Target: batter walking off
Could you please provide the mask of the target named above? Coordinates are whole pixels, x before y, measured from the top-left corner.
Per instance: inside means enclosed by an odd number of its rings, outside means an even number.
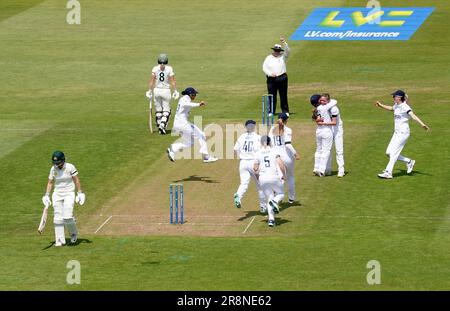
[[[73,213],[74,203],[78,203],[79,205],[83,205],[86,199],[85,195],[82,191],[80,181],[78,176],[78,172],[74,165],[66,162],[64,153],[60,151],[55,151],[52,155],[53,166],[51,167],[45,194],[42,199],[43,204],[47,209],[53,202],[54,214],[55,246],[61,246],[66,245],[64,225],[69,230],[71,244],[77,242],[78,233],[75,220]],[[54,191],[50,200],[50,193],[54,185]],[[75,186],[77,189],[77,194],[75,197]]]
[[[175,74],[172,66],[168,65],[168,56],[165,54],[160,54],[158,58],[158,65],[152,68],[152,76],[149,83],[149,89],[146,94],[149,99],[154,98],[156,123],[160,134],[166,134],[167,125],[168,125],[171,112],[170,102],[172,98],[176,100],[179,98],[179,93],[176,89],[176,85]],[[171,95],[171,88],[173,89],[173,93]]]
[[[392,94],[394,99],[394,105],[392,106],[383,105],[380,101],[375,102],[375,106],[394,112],[394,125],[395,123],[394,133],[386,150],[386,154],[389,158],[389,161],[384,171],[377,176],[384,179],[393,179],[392,172],[396,161],[399,160],[405,163],[407,169],[406,173],[410,174],[413,170],[415,164],[415,160],[406,157],[400,154],[405,145],[410,135],[409,120],[411,118],[421,125],[424,130],[428,131],[430,128],[424,123],[421,120],[417,115],[416,116],[407,102],[408,96],[403,90],[398,90]]]

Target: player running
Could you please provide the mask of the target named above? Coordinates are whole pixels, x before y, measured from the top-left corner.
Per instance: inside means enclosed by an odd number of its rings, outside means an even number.
[[[260,149],[260,144],[261,137],[255,132],[256,122],[253,120],[248,120],[245,122],[246,132],[239,137],[234,147],[234,149],[240,160],[239,170],[240,178],[240,185],[237,191],[234,195],[234,203],[237,208],[241,208],[241,201],[248,188],[251,177],[255,180],[260,202],[260,213],[266,213],[266,203],[264,194],[261,189],[260,185],[253,170],[254,161],[256,152]]]
[[[392,94],[394,99],[394,106],[383,105],[380,101],[375,102],[375,106],[394,112],[394,120],[395,126],[394,133],[386,150],[386,155],[390,158],[386,168],[382,173],[378,174],[378,177],[386,179],[393,179],[392,172],[396,161],[399,160],[406,163],[407,170],[406,173],[409,174],[413,171],[415,160],[406,157],[400,154],[405,145],[410,135],[409,120],[411,118],[421,125],[426,131],[431,130],[426,124],[422,122],[420,118],[416,116],[407,102],[408,98],[407,94],[403,90],[398,90]]]
[[[73,213],[74,203],[78,203],[79,205],[83,205],[86,199],[85,195],[82,191],[77,169],[72,164],[65,162],[65,156],[63,152],[59,151],[55,151],[52,155],[53,166],[51,167],[45,194],[42,198],[43,205],[48,208],[53,202],[54,214],[55,246],[62,246],[66,244],[65,235],[65,230],[64,226],[66,226],[70,234],[70,239],[71,243],[75,243],[77,241],[78,233],[75,220]],[[51,200],[50,197],[50,193],[53,187],[54,185],[54,189]],[[78,191],[75,197],[75,186]]]
[[[151,101],[152,95],[154,98],[156,123],[158,127],[160,134],[166,134],[166,130],[169,120],[171,112],[170,102],[171,98],[177,100],[179,97],[179,93],[176,89],[176,85],[175,74],[172,66],[168,65],[168,56],[165,54],[160,54],[158,58],[158,65],[152,68],[152,76],[149,85],[149,91],[147,91],[146,95]],[[171,86],[173,90],[173,94],[171,95]]]
[[[270,130],[269,135],[273,144],[274,148],[279,152],[281,159],[286,167],[286,175],[288,187],[288,199],[290,204],[294,203],[296,195],[295,190],[295,175],[294,177],[295,160],[301,159],[292,145],[292,129],[286,126],[289,116],[285,113],[279,113],[277,124],[273,126]]]
[[[191,146],[194,144],[194,139],[198,140],[200,144],[200,153],[203,154],[203,162],[207,163],[217,161],[218,159],[208,154],[208,152],[205,134],[195,125],[188,121],[188,117],[191,109],[195,107],[201,107],[207,104],[203,101],[196,103],[192,102],[198,93],[194,88],[188,87],[183,92],[178,104],[175,116],[173,130],[181,135],[183,139],[183,142],[177,142],[172,144],[166,151],[169,158],[172,162],[175,161],[175,153]]]
[[[286,168],[280,157],[278,150],[271,147],[271,140],[269,136],[265,135],[261,137],[261,148],[255,155],[254,167],[253,169],[256,176],[260,183],[261,188],[265,196],[266,201],[268,205],[267,212],[268,210],[268,225],[271,227],[275,226],[275,220],[274,213],[279,213],[279,202],[281,202],[284,197],[283,184],[286,179]]]

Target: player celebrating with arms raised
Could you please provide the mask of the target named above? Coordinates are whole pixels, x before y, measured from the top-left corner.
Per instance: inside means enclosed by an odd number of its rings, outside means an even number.
[[[192,102],[198,93],[194,88],[188,87],[183,91],[177,107],[174,123],[173,130],[181,135],[183,139],[183,143],[179,142],[172,144],[166,151],[169,158],[172,162],[175,161],[175,153],[189,147],[195,143],[193,139],[197,139],[200,144],[200,152],[203,156],[203,162],[207,163],[217,161],[218,159],[208,154],[208,152],[205,134],[195,125],[188,121],[188,117],[191,109],[195,107],[201,107],[207,104],[203,101],[196,103]]]
[[[294,148],[292,144],[292,130],[286,125],[289,117],[285,112],[279,114],[277,124],[273,126],[270,130],[269,135],[273,143],[275,149],[277,149],[280,155],[281,159],[286,166],[286,170],[288,189],[288,202],[291,204],[295,202],[295,177],[294,172],[295,164],[295,160],[299,160],[300,158],[298,154]]]
[[[404,157],[401,153],[410,135],[409,120],[411,118],[421,125],[427,132],[430,128],[426,124],[421,121],[419,117],[415,115],[411,108],[407,103],[408,96],[403,90],[398,90],[392,94],[394,99],[394,106],[383,105],[380,101],[375,102],[375,106],[394,112],[394,118],[395,126],[394,133],[386,150],[386,154],[389,158],[389,162],[386,168],[382,173],[378,174],[378,177],[386,179],[393,179],[392,172],[396,161],[399,160],[406,163],[407,170],[407,174],[411,173],[415,164],[415,160]]]

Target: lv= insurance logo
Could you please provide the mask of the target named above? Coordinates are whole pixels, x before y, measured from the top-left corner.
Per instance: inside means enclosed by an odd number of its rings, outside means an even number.
[[[384,8],[321,8],[315,9],[295,32],[290,37],[291,40],[409,40],[411,37],[434,10],[432,7]]]

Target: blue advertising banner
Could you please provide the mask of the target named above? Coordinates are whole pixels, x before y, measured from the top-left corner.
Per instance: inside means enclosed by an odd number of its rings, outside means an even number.
[[[376,8],[355,7],[351,8],[316,8],[295,32],[291,35],[290,40],[398,40],[408,40],[416,31],[434,10],[434,7],[420,7],[392,8],[383,7]]]

